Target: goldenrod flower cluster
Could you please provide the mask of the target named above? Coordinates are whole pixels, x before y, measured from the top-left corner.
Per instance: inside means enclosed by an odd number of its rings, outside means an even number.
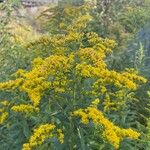
[[[40,145],[43,144],[46,139],[52,138],[56,136],[53,132],[53,130],[54,130],[56,126],[52,124],[45,124],[40,126],[36,129],[34,129],[33,134],[30,138],[28,143],[23,144],[23,149],[21,150],[31,150]],[[58,132],[58,136],[57,136],[61,143],[63,143],[63,140],[64,136],[62,132],[63,131],[59,129],[57,130]]]
[[[3,100],[1,101],[0,102],[0,125],[4,123],[8,116],[8,111],[7,113],[6,109],[9,105],[9,102],[7,100]]]
[[[28,113],[33,112],[39,112],[39,108],[33,107],[35,106],[22,104],[21,105],[13,106],[11,109],[16,112]]]
[[[21,82],[22,82],[22,78],[18,78],[20,79],[12,80],[2,83],[0,83],[0,89],[7,90],[13,90],[20,86]]]
[[[111,102],[110,97],[107,93],[106,95],[103,103],[104,107],[104,112],[105,112],[110,109],[110,107],[114,105],[114,104],[115,103]]]
[[[10,105],[10,103],[6,100],[2,100],[1,102],[0,100],[0,105],[5,106],[5,107]]]
[[[76,7],[72,6],[74,7],[70,6],[66,7],[64,10],[64,14],[67,18],[68,19],[74,20],[74,18],[78,18],[78,17],[83,15],[83,14],[87,13],[90,8],[90,6],[88,5],[85,5]]]
[[[87,35],[89,43],[91,44],[91,47],[87,48],[82,48],[78,50],[77,55],[80,59],[81,63],[77,64],[76,68],[79,74],[80,75],[84,77],[102,79],[100,80],[103,85],[112,84],[119,88],[123,88],[124,87],[129,89],[134,90],[137,88],[137,83],[135,82],[140,82],[145,83],[146,81],[146,79],[137,75],[136,73],[123,72],[121,73],[107,69],[107,66],[104,60],[106,58],[106,54],[111,52],[111,50],[116,44],[114,41],[106,39],[105,40],[99,37],[94,33],[92,33]]]
[[[81,117],[81,121],[83,124],[87,124],[92,120],[95,125],[98,125],[103,126],[103,135],[104,139],[106,139],[109,143],[113,145],[115,149],[118,149],[121,141],[126,137],[133,139],[138,139],[138,138],[140,135],[141,134],[137,132],[129,128],[130,129],[123,129],[117,126],[112,122],[105,117],[101,111],[96,108],[98,107],[96,107],[99,101],[97,98],[96,100],[92,102],[91,106],[85,109],[80,109],[76,111],[73,112],[73,116],[76,116]]]
[[[20,22],[18,23],[14,21],[11,21],[8,26],[9,30],[10,28],[10,33],[12,34],[11,38],[13,43],[14,42],[22,45],[24,45],[30,41],[33,40],[38,39],[41,35],[35,31],[33,27],[31,26],[30,26],[24,22],[20,23]]]
[[[8,112],[0,112],[0,125],[4,123],[4,122],[7,118],[8,116]]]
[[[58,76],[62,77],[63,73],[67,72],[68,68],[69,70],[70,64],[68,63],[69,59],[67,57],[63,56],[52,55],[44,60],[40,59],[39,58],[34,60],[33,67],[33,68],[31,71],[27,72],[20,70],[16,73],[19,77],[18,79],[9,81],[4,83],[0,83],[0,89],[12,89],[12,90],[17,88],[21,91],[27,92],[32,102],[35,107],[39,105],[41,98],[44,92],[47,88],[53,88],[57,90],[58,91],[62,92],[64,91],[63,88],[65,85],[67,81],[64,77],[61,81],[59,77],[57,80],[57,76],[60,77]],[[54,75],[58,74],[52,82],[48,81],[47,80],[49,76],[56,76]]]
[[[58,138],[61,143],[64,143],[64,135],[61,129],[57,129]]]
[[[72,25],[72,28],[68,27],[68,34],[61,36],[62,35],[57,36],[57,35],[51,38],[43,38],[44,41],[50,43],[53,48],[53,52],[54,54],[44,59],[40,58],[35,59],[32,64],[32,69],[29,71],[22,70],[18,70],[15,75],[16,75],[17,79],[8,81],[0,84],[0,89],[5,90],[13,90],[18,89],[22,92],[26,92],[28,95],[34,107],[38,107],[41,101],[41,99],[46,89],[50,89],[57,93],[64,93],[68,88],[73,81],[69,76],[73,71],[76,72],[76,76],[86,79],[90,78],[93,79],[92,88],[90,92],[95,95],[98,93],[105,94],[103,93],[108,92],[107,85],[113,85],[119,89],[124,89],[133,90],[137,89],[139,83],[147,81],[144,78],[139,76],[135,73],[127,71],[121,73],[114,71],[108,69],[105,61],[106,55],[112,51],[112,48],[117,44],[113,40],[103,39],[96,34],[92,32],[84,35],[87,39],[89,46],[85,48],[82,42],[80,46],[74,52],[70,49],[66,48],[66,44],[70,44],[70,37],[74,42],[82,38],[82,32],[77,30],[79,27]],[[104,102],[105,110],[109,109],[109,106],[114,106],[110,99],[108,105],[108,99]],[[88,16],[84,16],[81,20],[85,20],[81,23],[86,24],[88,21]],[[62,53],[60,55],[59,49]],[[78,33],[81,35],[79,37]],[[75,35],[72,34],[75,33]]]

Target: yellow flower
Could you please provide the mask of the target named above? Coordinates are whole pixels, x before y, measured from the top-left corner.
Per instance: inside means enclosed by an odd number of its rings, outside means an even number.
[[[38,112],[39,110],[40,109],[35,107],[31,105],[20,104],[22,105],[13,106],[11,109],[16,112],[28,113],[33,112]]]
[[[2,112],[0,115],[0,125],[4,123],[4,122],[7,118],[8,116],[8,112]]]
[[[9,106],[9,102],[6,100],[4,100],[0,102],[1,105],[5,106]]]
[[[99,104],[100,100],[98,98],[93,101],[92,102],[92,106],[97,106]]]
[[[23,146],[22,150],[32,150],[30,146],[30,144],[26,143],[28,144],[23,144]]]
[[[104,139],[106,139],[109,143],[113,145],[115,149],[118,149],[121,141],[126,137],[133,139],[138,139],[138,138],[140,135],[141,134],[137,132],[129,128],[130,129],[123,129],[115,125],[105,117],[101,111],[97,109],[93,103],[95,104],[99,101],[98,100],[94,100],[96,101],[93,101],[91,106],[85,109],[80,109],[76,111],[73,112],[73,116],[76,116],[81,117],[81,122],[85,124],[87,124],[91,119],[95,125],[102,125],[103,127],[103,135]],[[86,118],[86,122],[85,120]]]
[[[33,134],[30,138],[28,143],[23,144],[23,146],[22,150],[31,150],[40,145],[43,144],[46,139],[50,138],[55,137],[55,134],[54,135],[53,131],[56,127],[55,125],[51,124],[45,124],[38,127],[39,128],[34,129]],[[64,134],[63,134],[61,129],[58,129],[57,131],[58,135],[56,135],[56,138],[57,136],[59,140],[62,144],[64,141]]]
[[[61,129],[57,129],[58,134],[58,138],[60,142],[60,143],[64,143],[64,135]]]

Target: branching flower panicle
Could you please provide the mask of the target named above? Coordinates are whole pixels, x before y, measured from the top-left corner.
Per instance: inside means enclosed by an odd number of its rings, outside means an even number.
[[[117,126],[112,122],[105,117],[102,112],[95,107],[98,103],[98,99],[96,99],[96,100],[92,102],[91,106],[85,109],[80,109],[76,111],[73,112],[73,116],[80,117],[83,124],[87,124],[92,120],[95,125],[98,125],[103,126],[103,135],[104,139],[106,139],[109,143],[113,145],[115,149],[118,149],[120,144],[122,140],[126,137],[133,139],[138,139],[140,135],[141,134],[137,132],[131,129],[132,128],[127,129],[123,129]]]

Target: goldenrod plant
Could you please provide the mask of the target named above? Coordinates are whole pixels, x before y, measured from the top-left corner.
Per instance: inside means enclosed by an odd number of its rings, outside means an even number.
[[[6,69],[10,63],[6,64],[2,67],[3,75],[0,84],[0,150],[50,150],[71,150],[75,149],[88,150],[124,150],[129,149],[134,150],[149,149],[149,122],[148,117],[144,121],[139,119],[141,114],[137,114],[137,108],[136,104],[142,95],[138,95],[140,88],[149,80],[139,75],[139,70],[131,68],[126,68],[121,70],[111,67],[111,61],[107,60],[113,55],[113,50],[121,48],[118,42],[113,39],[101,37],[98,32],[92,31],[91,26],[94,20],[91,14],[91,4],[84,5],[77,3],[75,7],[70,3],[66,6],[64,3],[62,7],[56,7],[42,13],[39,17],[45,20],[41,27],[42,32],[38,32],[32,27],[25,23],[21,27],[13,21],[13,26],[20,27],[14,30],[7,30],[12,34],[7,48],[3,45],[2,47],[5,52],[9,48],[13,49],[12,57],[17,61],[16,66],[9,66],[12,70]],[[142,65],[143,55],[143,46],[136,55],[141,57],[134,63]],[[51,12],[49,16],[44,16],[50,11]],[[145,112],[148,109],[144,108]],[[142,121],[143,126],[140,126]]]
[[[12,96],[8,98],[9,105],[8,107],[2,106],[1,123],[2,128],[6,128],[1,132],[7,132],[7,137],[1,138],[5,141],[9,137],[10,133],[14,134],[15,128],[21,128],[17,132],[17,136],[11,136],[11,141],[15,137],[12,149],[21,149],[26,150],[35,149],[90,149],[94,146],[93,142],[97,143],[99,148],[110,149],[119,149],[122,142],[127,137],[129,141],[140,139],[140,132],[128,125],[123,127],[121,123],[115,119],[117,116],[122,120],[124,116],[120,116],[128,109],[128,104],[132,102],[134,98],[133,94],[141,84],[148,82],[146,79],[138,75],[136,71],[132,69],[127,69],[121,72],[109,69],[105,61],[106,57],[112,53],[114,47],[118,45],[114,40],[101,38],[94,32],[89,32],[86,30],[89,22],[93,19],[88,12],[88,6],[65,8],[66,17],[70,18],[69,22],[64,21],[60,22],[59,27],[62,32],[51,36],[45,35],[36,40],[26,45],[26,47],[32,49],[32,46],[43,45],[39,48],[43,47],[48,50],[47,56],[35,58],[32,62],[31,68],[27,70],[23,69],[20,69],[13,74],[10,80],[6,81],[0,83],[0,90],[4,92],[12,93]],[[2,142],[2,148],[5,149],[10,147]],[[77,116],[81,118],[81,122],[77,121]],[[7,144],[11,144],[10,140]],[[91,140],[91,135],[93,136]]]

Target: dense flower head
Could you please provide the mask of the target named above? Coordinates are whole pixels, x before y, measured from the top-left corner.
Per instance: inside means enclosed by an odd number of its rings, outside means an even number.
[[[9,113],[7,111],[8,107],[9,109],[10,102],[7,100],[0,100],[0,125],[1,125],[5,122],[9,115]]]
[[[7,100],[1,100],[0,102],[0,106],[5,106],[5,107],[10,105],[9,101]]]
[[[7,118],[8,116],[8,112],[6,112],[2,110],[2,113],[0,110],[0,125],[4,123],[4,122]]]
[[[62,56],[53,55],[43,60],[38,58],[34,60],[33,67],[33,68],[31,71],[27,72],[23,70],[20,70],[16,72],[16,75],[21,77],[17,78],[19,79],[9,81],[4,83],[0,83],[0,89],[12,89],[12,90],[17,88],[21,91],[23,91],[27,92],[34,106],[38,106],[39,104],[44,91],[45,90],[50,87],[53,88],[53,87],[60,90],[61,89],[62,89],[66,82],[67,82],[65,78],[60,82],[62,83],[60,88],[54,84],[59,81],[55,81],[54,79],[53,83],[47,80],[49,76],[55,76],[53,75],[57,74],[59,78],[59,76],[63,76],[64,73],[67,72],[70,67],[70,66],[69,62],[68,64],[69,58]]]
[[[55,125],[51,124],[43,124],[45,125],[40,125],[38,128],[34,129],[33,134],[30,138],[28,143],[25,143],[23,146],[23,150],[31,150],[40,145],[44,143],[45,140],[51,138],[56,137],[61,141],[59,142],[63,143],[63,140],[64,136],[61,129],[59,129],[57,130],[58,134],[59,135],[55,135],[53,132],[56,127]]]
[[[21,104],[22,105],[18,105],[11,107],[12,110],[16,112],[28,113],[35,112],[39,112],[39,108],[37,108],[31,105]]]
[[[64,135],[62,130],[61,129],[57,129],[57,134],[59,135],[57,135],[60,142],[63,143],[64,143]]]
[[[81,122],[84,124],[88,124],[91,119],[95,125],[98,125],[103,126],[103,135],[104,139],[106,139],[109,143],[113,145],[115,149],[118,149],[121,141],[126,137],[133,139],[138,139],[138,138],[140,135],[141,134],[135,131],[130,128],[128,129],[124,129],[117,126],[114,123],[107,119],[101,111],[95,107],[98,103],[97,104],[98,100],[97,99],[92,102],[91,106],[90,106],[85,109],[80,109],[76,111],[73,112],[73,116],[76,116],[81,118]]]

